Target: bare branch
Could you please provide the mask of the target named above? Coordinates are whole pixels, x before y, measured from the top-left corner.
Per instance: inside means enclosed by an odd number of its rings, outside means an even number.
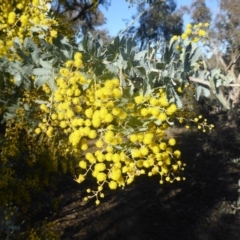
[[[210,83],[207,81],[200,79],[192,77],[189,77],[189,80],[193,82],[200,83],[209,87],[210,87]]]
[[[228,71],[232,66],[232,65],[236,64],[237,61],[240,56],[240,52],[238,52],[236,56],[235,58],[234,56],[234,58],[229,64],[227,68]]]

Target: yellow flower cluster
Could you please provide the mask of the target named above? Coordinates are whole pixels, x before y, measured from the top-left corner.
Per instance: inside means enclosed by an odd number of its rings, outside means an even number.
[[[183,46],[182,41],[187,40],[191,41],[189,42],[194,42],[196,43],[203,40],[203,41],[208,37],[207,30],[209,26],[209,23],[201,23],[193,25],[187,23],[185,31],[181,36],[176,36],[176,35],[172,37],[172,41],[179,41],[179,44],[177,48],[180,52],[181,51]]]
[[[24,120],[24,113],[23,109],[16,109],[17,121],[12,120],[8,121],[4,138],[0,135],[1,139],[5,139],[1,145],[1,153],[0,157],[1,167],[0,172],[1,176],[0,183],[1,192],[0,199],[0,207],[7,203],[11,202],[21,207],[20,209],[21,213],[26,212],[31,202],[32,193],[38,193],[43,191],[44,187],[48,186],[50,181],[49,175],[58,170],[55,166],[53,155],[50,148],[47,154],[45,150],[48,145],[43,146],[38,144],[38,140],[31,134],[25,134],[30,127],[28,122]],[[34,166],[37,164],[41,165],[44,171]],[[17,169],[11,166],[15,164]],[[24,168],[19,168],[19,166],[24,166]],[[11,187],[8,186],[11,181]]]
[[[87,192],[92,194],[84,200],[92,197],[96,197],[96,204],[100,203],[99,197],[104,197],[103,191],[105,184],[111,189],[122,187],[133,182],[136,176],[143,174],[150,176],[158,174],[160,178],[161,185],[164,181],[173,182],[182,180],[178,175],[179,170],[184,170],[184,165],[181,160],[181,154],[179,150],[174,150],[173,147],[176,143],[175,139],[164,140],[166,130],[169,126],[168,121],[178,110],[177,106],[173,103],[169,102],[164,89],[159,89],[149,95],[138,94],[134,98],[127,101],[123,97],[123,93],[124,89],[121,88],[119,80],[115,78],[103,81],[88,79],[79,71],[82,63],[81,58],[81,53],[76,53],[73,60],[68,60],[65,64],[66,68],[60,68],[59,75],[55,80],[58,87],[56,91],[52,93],[48,104],[41,104],[40,108],[43,115],[43,120],[35,130],[35,134],[45,134],[50,138],[54,137],[59,139],[63,136],[67,137],[69,146],[66,152],[82,156],[79,162],[80,173],[76,176],[75,181],[79,183],[83,182],[89,175],[95,178],[98,185],[97,190],[87,189]],[[140,127],[143,129],[133,128],[134,119],[141,119],[146,125]],[[89,147],[92,140],[95,144],[95,148]]]
[[[196,108],[197,102],[195,98],[195,86],[189,86],[189,84],[187,84],[183,86],[183,90],[181,87],[180,95],[181,94],[185,95],[184,96],[183,102],[184,100],[183,108],[178,111],[177,112],[175,116],[179,123],[184,124],[185,124],[185,128],[188,129],[192,126],[197,126],[198,129],[204,132],[208,131],[207,130],[211,131],[214,127],[214,125],[212,124],[208,124],[207,119],[203,118],[202,114],[198,116],[199,112]],[[179,87],[178,87],[178,93],[179,91]]]
[[[213,124],[209,124],[207,123],[207,119],[203,118],[203,116],[202,115],[196,116],[194,115],[196,114],[192,114],[186,111],[179,112],[179,115],[177,117],[180,123],[185,123],[186,130],[187,129],[189,129],[191,124],[192,123],[197,124],[197,128],[203,132],[206,132],[207,130],[211,131],[214,127],[214,125]]]
[[[51,43],[53,39],[57,37],[60,28],[56,20],[48,16],[48,5],[50,5],[49,0],[32,0],[28,1],[24,0],[2,0],[0,7],[1,14],[0,19],[0,29],[1,33],[0,48],[0,56],[8,56],[10,58],[9,50],[13,45],[14,38],[18,37],[22,43],[25,37],[31,37],[37,41],[37,35]],[[72,33],[68,32],[70,28],[65,28],[64,33],[68,35]]]
[[[60,72],[60,76],[55,79],[57,84],[58,88],[53,94],[50,99],[54,104],[50,107],[45,104],[41,104],[40,108],[43,113],[49,114],[48,118],[44,118],[42,123],[39,123],[39,127],[35,129],[35,133],[38,134],[45,131],[48,137],[52,137],[56,128],[60,127],[66,135],[71,132],[69,139],[70,143],[74,146],[78,144],[82,136],[81,127],[85,126],[83,136],[87,136],[93,139],[96,134],[96,131],[90,131],[88,127],[92,124],[86,119],[81,118],[77,117],[82,113],[83,107],[82,109],[81,102],[85,99],[81,95],[82,90],[82,86],[87,83],[87,81],[83,74],[80,73],[77,69],[83,66],[82,65],[81,55],[78,51],[75,55],[73,60],[67,62],[66,65],[71,68],[75,67],[75,71],[70,71],[69,68],[61,68],[59,72]],[[42,89],[48,94],[50,89],[44,85],[43,85]]]
[[[21,233],[24,239],[34,240],[49,239],[60,239],[61,236],[60,235],[57,229],[58,229],[58,224],[54,222],[44,221],[38,224],[33,227],[28,227],[27,230],[22,233]]]

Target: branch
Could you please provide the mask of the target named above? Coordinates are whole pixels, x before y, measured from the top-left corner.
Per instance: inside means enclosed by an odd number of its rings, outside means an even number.
[[[200,79],[192,77],[189,77],[189,80],[193,82],[200,83],[209,87],[210,87],[210,83],[207,81]]]
[[[210,47],[212,44],[213,49],[215,49],[214,53],[216,57],[217,62],[219,60],[224,68],[224,69],[227,73],[228,69],[228,67],[223,59],[218,46],[216,46],[216,44],[212,41],[210,41]]]
[[[140,13],[128,26],[127,24],[127,27],[121,31],[118,35],[118,36],[125,32],[130,26],[134,24],[136,20],[142,16],[147,10],[146,9]]]
[[[218,57],[226,72],[228,71],[228,67],[224,61],[222,57],[223,56],[218,53]]]
[[[88,10],[94,6],[93,2],[92,4],[86,5],[85,3],[85,6],[79,11],[78,15],[71,19],[73,22],[79,19],[82,19],[86,14]]]
[[[127,30],[130,26],[134,24],[134,22],[144,14],[147,10],[146,9],[140,13],[130,24],[117,35],[117,37]],[[113,44],[114,42],[114,38],[111,43],[109,44]],[[107,49],[102,53],[104,54],[107,50]]]
[[[232,66],[232,65],[236,64],[237,61],[240,56],[240,52],[238,52],[235,59],[230,62],[227,68],[228,71]]]
[[[240,87],[240,84],[229,84],[225,85],[222,86],[231,86],[238,87],[236,86]]]

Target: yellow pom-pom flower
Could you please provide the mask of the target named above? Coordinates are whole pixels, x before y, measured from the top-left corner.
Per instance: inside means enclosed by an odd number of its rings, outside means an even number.
[[[41,129],[40,128],[36,128],[35,131],[36,134],[40,134],[41,133]]]
[[[100,171],[104,171],[106,169],[106,165],[103,163],[98,163],[94,166],[94,170],[100,172]]]
[[[134,99],[134,100],[136,104],[141,104],[144,100],[144,98],[141,94],[140,96],[136,96]]]
[[[79,162],[79,167],[83,169],[86,169],[87,167],[87,162],[83,160]]]
[[[172,139],[169,139],[168,143],[170,146],[174,146],[176,144],[176,140],[174,138],[170,138]]]
[[[79,174],[78,178],[74,179],[76,182],[80,183],[84,181],[85,179],[84,175],[80,174]]]
[[[108,184],[110,189],[115,190],[117,187],[117,183],[114,181],[110,181],[109,184]]]
[[[98,173],[96,177],[97,179],[97,181],[102,182],[106,180],[107,176],[105,173],[101,172],[99,173]]]

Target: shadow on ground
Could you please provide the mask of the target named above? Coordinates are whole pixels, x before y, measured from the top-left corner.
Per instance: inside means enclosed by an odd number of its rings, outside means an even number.
[[[148,177],[144,176],[137,178],[133,185],[123,190],[109,191],[100,206],[95,206],[93,202],[83,203],[81,200],[85,193],[86,186],[76,184],[70,179],[61,184],[59,190],[61,201],[59,212],[48,217],[48,220],[51,220],[59,224],[58,230],[61,234],[61,239],[100,240],[118,240],[122,239],[127,240],[163,240],[167,239],[176,240],[187,239],[200,240],[240,240],[240,214],[232,215],[220,213],[221,204],[223,200],[228,201],[233,201],[238,199],[237,184],[239,178],[239,170],[236,165],[232,164],[228,159],[240,156],[239,146],[235,142],[235,129],[222,129],[219,133],[199,135],[194,132],[175,132],[174,134],[179,140],[179,148],[182,152],[182,159],[188,164],[184,173],[187,179],[185,181],[160,185],[157,177]]]

